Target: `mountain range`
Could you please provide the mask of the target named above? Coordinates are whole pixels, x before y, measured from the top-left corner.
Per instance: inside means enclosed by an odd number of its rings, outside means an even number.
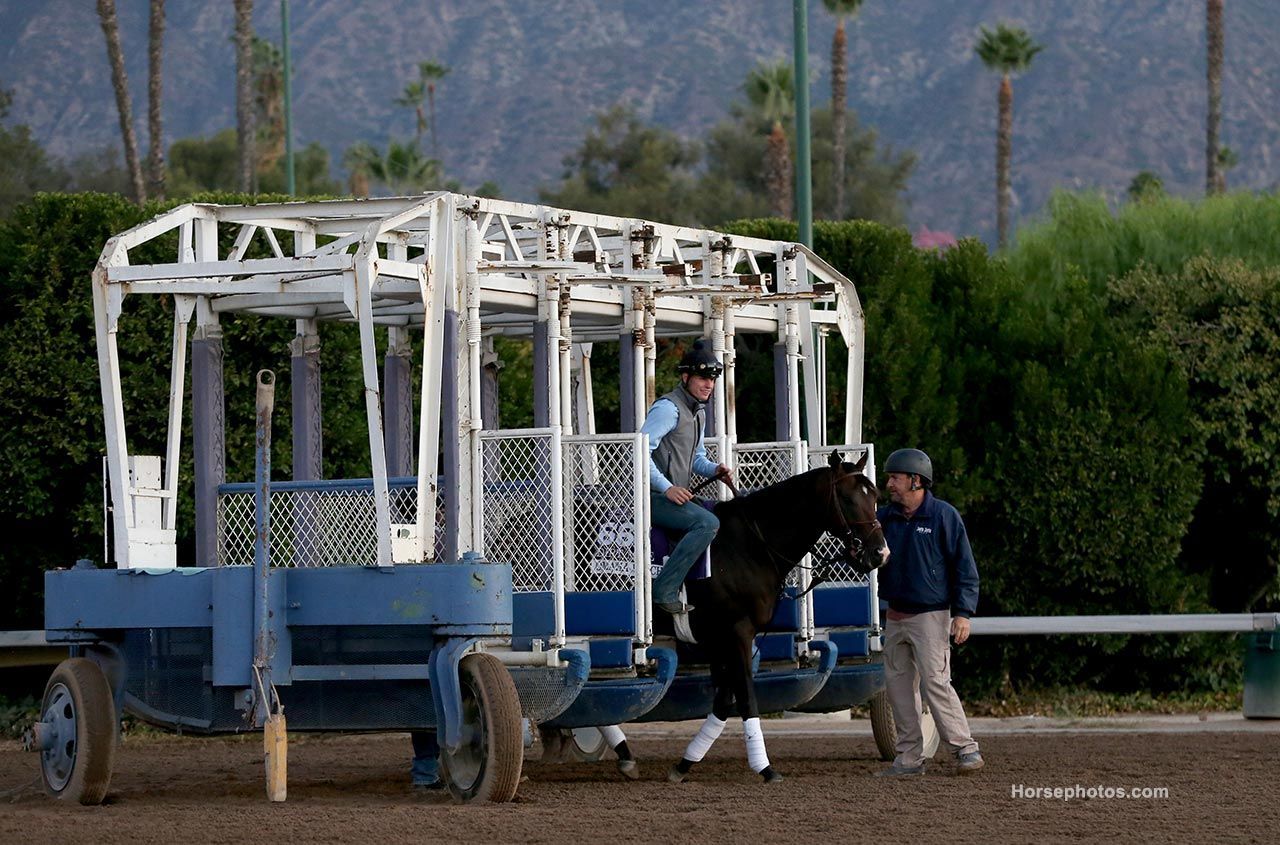
[[[767,0],[291,0],[295,138],[299,145],[320,141],[339,162],[343,149],[360,139],[379,144],[413,135],[414,116],[393,102],[422,60],[440,61],[452,69],[436,93],[441,156],[447,172],[468,189],[492,179],[507,198],[535,200],[538,187],[555,184],[596,113],[616,103],[630,103],[643,118],[694,139],[725,116],[756,63],[789,58],[793,39],[791,2]],[[1204,0],[866,0],[848,35],[849,107],[889,147],[918,154],[908,194],[910,226],[992,238],[994,227],[994,144],[998,79],[972,52],[979,27],[1005,20],[1024,27],[1045,49],[1014,83],[1014,218],[1023,224],[1041,211],[1054,188],[1097,189],[1118,200],[1137,171],[1153,170],[1172,192],[1193,197],[1203,192],[1205,92]],[[64,159],[119,143],[118,121],[102,32],[92,0],[0,0],[0,86],[14,92],[9,121],[27,124],[47,150]],[[1240,158],[1228,177],[1231,188],[1270,189],[1280,180],[1280,55],[1269,47],[1280,35],[1280,4],[1274,0],[1230,0],[1227,5],[1222,139]],[[232,0],[168,0],[164,63],[165,141],[213,133],[235,125]],[[147,2],[118,0],[117,5],[136,120],[145,150]],[[814,0],[809,13],[813,104],[825,105],[830,97],[830,46],[835,20]],[[253,17],[260,37],[280,40],[280,5],[259,0]]]

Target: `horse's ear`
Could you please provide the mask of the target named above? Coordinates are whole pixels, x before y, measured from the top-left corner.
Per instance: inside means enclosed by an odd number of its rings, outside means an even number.
[[[854,465],[854,472],[862,472],[867,463],[870,451],[864,450],[861,456]]]
[[[840,452],[834,449],[828,459],[828,466],[834,469],[836,469],[840,467],[842,463],[842,458]]]

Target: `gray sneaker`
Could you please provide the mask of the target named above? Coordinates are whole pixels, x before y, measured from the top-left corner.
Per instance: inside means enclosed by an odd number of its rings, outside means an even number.
[[[874,772],[873,777],[908,777],[919,776],[923,774],[925,769],[925,764],[913,767],[906,767],[900,766],[895,763],[889,767]]]
[[[982,768],[985,764],[979,750],[957,755],[958,771],[961,773],[972,773]]]

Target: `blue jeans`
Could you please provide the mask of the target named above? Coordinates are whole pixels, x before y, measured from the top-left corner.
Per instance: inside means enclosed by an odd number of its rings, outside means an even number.
[[[653,581],[652,590],[654,603],[677,602],[680,587],[695,562],[712,543],[720,525],[717,517],[694,501],[678,506],[661,494],[651,494],[651,521],[654,526],[687,532],[672,552],[658,577]]]
[[[439,780],[439,748],[436,731],[412,731],[411,736],[414,755],[411,771],[411,783],[420,786],[433,784]]]

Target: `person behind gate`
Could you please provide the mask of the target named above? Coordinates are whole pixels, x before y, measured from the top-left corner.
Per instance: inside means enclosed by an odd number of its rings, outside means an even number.
[[[885,465],[890,503],[877,512],[891,554],[879,577],[879,597],[888,602],[885,627],[884,660],[886,689],[897,729],[896,757],[891,766],[874,773],[878,776],[906,776],[922,774],[926,763],[921,722],[922,697],[930,707],[940,738],[950,746],[961,772],[977,771],[984,763],[951,680],[949,636],[958,645],[967,640],[978,599],[978,574],[964,524],[956,508],[932,495],[933,468],[929,456],[919,449],[899,449],[890,455]]]
[[[696,502],[689,488],[693,472],[708,477],[731,478],[729,467],[708,460],[703,440],[706,416],[706,405],[723,370],[721,363],[702,341],[698,341],[682,358],[678,366],[681,384],[655,401],[649,410],[641,430],[649,436],[649,455],[651,514],[652,524],[666,529],[686,532],[670,555],[652,586],[654,606],[673,614],[693,610],[679,601],[679,588],[695,562],[711,544],[719,528],[718,518]]]

